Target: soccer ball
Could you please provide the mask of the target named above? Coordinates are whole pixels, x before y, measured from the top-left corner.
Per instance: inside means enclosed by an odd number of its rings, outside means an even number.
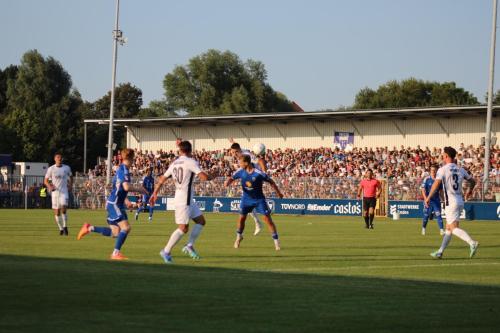
[[[258,143],[253,146],[253,153],[258,156],[265,154],[266,150],[266,149],[265,145],[261,143]]]

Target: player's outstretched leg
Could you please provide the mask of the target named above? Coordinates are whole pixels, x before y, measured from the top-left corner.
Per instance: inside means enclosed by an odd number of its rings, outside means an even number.
[[[254,236],[258,235],[261,232],[262,228],[262,223],[259,218],[257,213],[254,209],[251,213],[252,218],[253,218],[255,223],[255,227]]]
[[[173,248],[188,231],[188,225],[186,224],[179,224],[177,229],[174,230],[169,239],[169,240],[163,250],[160,251],[160,256],[163,258],[164,262],[168,264],[173,263],[171,252]]]
[[[236,239],[234,243],[234,248],[239,248],[241,243],[243,239],[243,234],[245,226],[245,223],[247,215],[245,213],[243,216],[243,214],[239,216],[239,217],[236,234]]]
[[[452,231],[453,235],[454,235],[461,239],[468,244],[469,244],[470,250],[469,257],[472,258],[475,254],[476,253],[479,246],[479,243],[471,238],[465,230],[458,228],[460,227],[455,227]]]
[[[196,260],[200,259],[200,257],[196,251],[194,247],[194,244],[199,236],[203,228],[206,223],[205,219],[203,215],[200,215],[192,220],[196,223],[195,224],[190,234],[190,236],[188,242],[184,247],[182,250],[183,253],[188,254],[191,258]]]
[[[281,248],[276,226],[273,221],[270,215],[264,215],[264,220],[266,224],[267,224],[272,235],[272,238],[275,246],[275,250],[277,251],[281,250]]]

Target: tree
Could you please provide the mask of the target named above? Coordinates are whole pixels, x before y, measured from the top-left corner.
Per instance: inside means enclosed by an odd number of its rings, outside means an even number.
[[[7,92],[8,82],[12,80],[15,80],[17,75],[18,70],[17,66],[13,65],[11,65],[7,67],[2,71],[0,68],[0,114],[6,114],[7,110]]]
[[[167,104],[173,111],[184,111],[193,115],[262,112],[289,112],[293,111],[291,104],[284,95],[276,92],[267,82],[267,73],[263,64],[259,61],[249,60],[244,63],[236,54],[228,51],[223,52],[215,50],[210,50],[205,53],[192,58],[186,66],[176,66],[173,71],[165,76],[164,85]]]
[[[115,90],[115,95],[114,116],[117,118],[133,118],[139,116],[143,102],[141,89],[129,83],[122,83],[117,86]],[[87,156],[89,161],[96,161],[98,156],[107,156],[107,151],[108,133],[109,129],[108,126],[96,125],[88,125],[87,146],[88,147]],[[109,113],[111,97],[111,91],[93,103],[89,103],[82,107],[83,117],[97,119],[109,119]],[[124,142],[125,132],[124,127],[114,127],[113,140],[117,147],[122,147]]]
[[[137,116],[140,118],[157,117],[168,117],[175,116],[176,114],[172,108],[168,104],[165,100],[154,100],[150,102],[148,107],[144,108],[141,109]]]
[[[50,161],[51,150],[55,148],[48,144],[55,131],[66,132],[63,128],[55,128],[53,120],[59,111],[60,102],[69,94],[72,83],[69,75],[58,61],[51,57],[45,58],[35,50],[26,52],[23,56],[15,80],[7,81],[7,105],[8,111],[4,124],[14,131],[19,141],[21,150],[15,152],[16,158],[31,161]]]
[[[479,103],[476,97],[471,93],[462,88],[456,86],[456,82],[445,82],[443,83],[419,80],[413,78],[400,81],[390,81],[380,86],[375,90],[366,87],[360,90],[355,98],[354,108],[359,109],[391,108],[410,107],[442,106],[463,105],[475,105]]]
[[[118,85],[115,90],[114,116],[117,118],[132,118],[138,115],[141,109],[143,103],[142,98],[142,90],[130,83],[123,83]],[[93,103],[93,108],[95,112],[94,118],[109,118],[109,114],[111,98],[111,90],[108,93]]]

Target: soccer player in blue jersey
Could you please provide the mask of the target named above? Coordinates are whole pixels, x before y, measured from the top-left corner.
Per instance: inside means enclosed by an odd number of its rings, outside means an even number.
[[[440,231],[440,235],[444,235],[443,218],[442,220],[441,211],[440,190],[439,188],[430,199],[428,207],[424,205],[422,227],[422,235],[426,235],[426,227],[429,219],[432,213],[436,217],[437,221]],[[425,202],[428,196],[436,178],[437,170],[437,166],[432,165],[430,169],[430,176],[426,177],[421,185],[421,189],[424,202]]]
[[[150,199],[151,196],[154,190],[155,181],[152,175],[152,169],[148,168],[146,176],[143,179],[142,185],[145,190],[148,193],[143,195],[141,203],[138,207],[135,216],[135,220],[138,220],[139,213],[146,209],[147,205],[149,204],[149,220],[151,223],[153,214],[154,207],[153,205],[149,203]]]
[[[240,155],[239,162],[240,169],[225,181],[225,187],[229,186],[234,181],[240,179],[243,192],[242,198],[240,204],[240,216],[238,222],[236,240],[234,244],[234,248],[239,248],[242,240],[247,215],[254,210],[264,216],[263,220],[268,226],[272,234],[276,250],[280,250],[280,244],[276,227],[271,217],[271,211],[267,204],[262,188],[264,182],[268,182],[272,187],[279,198],[284,197],[275,182],[264,172],[255,168],[249,155]]]
[[[239,160],[240,155],[249,155],[253,164],[255,168],[266,173],[267,171],[267,165],[265,160],[263,156],[254,156],[250,151],[246,149],[242,149],[240,145],[231,138],[229,141],[232,143],[230,149],[232,156]],[[262,224],[258,216],[256,211],[249,212],[255,223],[255,227],[254,236],[258,235],[262,229]]]
[[[113,178],[112,186],[112,190],[107,200],[106,206],[107,214],[107,222],[110,227],[97,227],[85,222],[76,238],[79,240],[90,232],[100,233],[104,236],[116,238],[115,246],[110,259],[115,260],[120,260],[129,259],[121,254],[121,249],[131,229],[126,212],[126,206],[133,206],[127,198],[128,191],[146,194],[145,188],[135,187],[130,184],[131,180],[129,172],[129,168],[132,164],[134,159],[134,151],[131,149],[125,149],[121,151],[123,161]]]

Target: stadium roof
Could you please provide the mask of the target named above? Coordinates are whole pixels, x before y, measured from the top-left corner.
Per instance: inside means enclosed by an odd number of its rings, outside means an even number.
[[[384,119],[388,118],[399,119],[414,118],[416,117],[425,118],[461,116],[481,116],[486,114],[487,107],[483,105],[471,106],[436,107],[416,108],[386,109],[358,110],[348,110],[336,111],[330,110],[324,111],[281,113],[238,114],[232,115],[204,116],[183,116],[159,118],[140,118],[114,119],[115,125],[132,126],[153,126],[164,125],[179,126],[198,125],[202,124],[209,125],[214,125],[242,123],[254,123],[274,121],[285,123],[290,122],[317,121],[323,121],[339,119],[346,120],[353,120]],[[109,123],[109,119],[87,119],[83,121],[87,124],[91,123],[104,124]],[[500,108],[500,104],[493,107],[493,117],[495,113]]]

